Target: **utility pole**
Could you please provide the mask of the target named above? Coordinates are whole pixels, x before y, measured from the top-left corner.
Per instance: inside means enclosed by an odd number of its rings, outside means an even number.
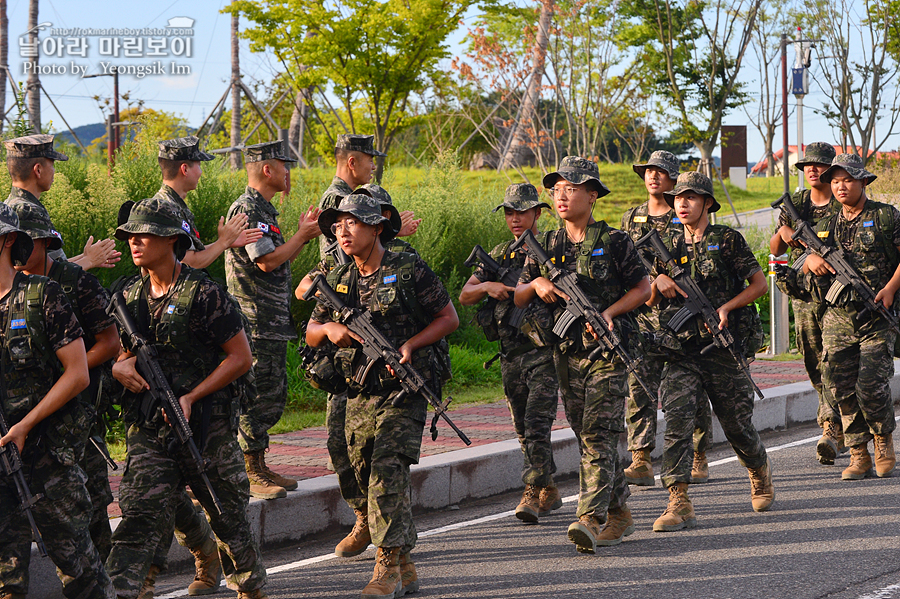
[[[107,130],[108,138],[108,166],[111,170],[114,163],[116,149],[120,148],[120,140],[119,129],[120,125],[119,100],[119,90],[118,73],[117,68],[111,67],[109,72],[85,75],[81,78],[92,78],[104,76],[113,76],[113,112],[108,118]]]
[[[794,43],[797,50],[796,67],[792,69],[792,92],[797,99],[798,113],[798,159],[802,156],[803,132],[803,98],[808,92],[808,69],[811,64],[811,48],[823,40],[802,39],[801,28],[797,27],[797,39],[792,40],[785,34],[781,34],[782,97],[783,143],[783,154],[782,165],[784,181],[784,193],[790,193],[789,153],[788,138],[788,112],[787,47],[788,43]],[[804,179],[802,172],[799,177],[799,188],[803,189]]]
[[[784,182],[784,193],[790,193],[789,159],[788,116],[787,93],[787,48],[788,38],[787,34],[782,34],[780,43],[781,57],[782,85],[782,111],[783,133],[783,149],[782,166]]]
[[[242,169],[242,154],[239,148],[241,144],[241,79],[239,59],[240,49],[238,36],[239,26],[238,12],[233,12],[231,19],[231,52],[232,74],[232,113],[230,142],[233,149],[230,155],[231,159],[231,169],[236,170]]]

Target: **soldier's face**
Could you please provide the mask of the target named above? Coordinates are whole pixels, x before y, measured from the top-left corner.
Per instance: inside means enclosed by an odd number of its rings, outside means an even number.
[[[831,178],[831,189],[834,196],[842,205],[850,207],[855,207],[863,197],[866,181],[862,179],[854,179],[845,169],[836,169]]]
[[[820,181],[820,177],[823,172],[829,168],[829,165],[819,164],[809,164],[804,166],[804,173],[807,183],[812,187],[818,189],[825,188],[826,184]]]
[[[286,167],[286,163],[280,160],[272,160],[264,167],[269,169],[270,177],[270,184],[276,192],[281,192],[287,190],[289,172]]]
[[[667,171],[657,167],[651,166],[645,170],[644,177],[645,187],[650,195],[660,195],[666,191],[671,191],[674,187],[674,182],[670,177]]]
[[[184,168],[185,182],[189,191],[197,188],[199,180],[202,174],[202,167],[200,161],[191,161],[184,164]]]
[[[575,222],[583,220],[590,215],[594,202],[597,197],[597,192],[589,189],[587,184],[574,184],[563,179],[559,179],[552,189],[555,207],[559,215],[563,220]]]
[[[45,275],[46,256],[48,239],[36,239],[32,242],[34,246],[31,254],[24,266],[15,266],[16,271],[23,271],[30,274]]]
[[[697,226],[713,202],[710,198],[692,191],[687,191],[676,196],[673,203],[676,214],[683,224],[692,227]]]
[[[162,262],[168,261],[169,257],[174,257],[174,245],[177,239],[177,236],[165,237],[149,234],[133,234],[129,236],[128,243],[131,251],[134,264],[139,267],[152,268]]]
[[[53,183],[55,174],[55,162],[50,159],[43,158],[34,166],[38,167],[34,170],[39,189],[43,192],[49,191]]]
[[[517,238],[526,230],[533,228],[539,216],[540,208],[533,208],[523,211],[517,211],[511,208],[504,208],[504,213],[507,225],[511,233]]]
[[[342,214],[335,221],[334,233],[341,248],[347,255],[365,257],[371,252],[374,240],[381,230],[380,226],[366,225],[350,214]]]
[[[357,187],[371,182],[375,167],[375,160],[373,156],[359,152],[352,152],[348,160],[348,165],[353,175],[354,181],[352,186]]]

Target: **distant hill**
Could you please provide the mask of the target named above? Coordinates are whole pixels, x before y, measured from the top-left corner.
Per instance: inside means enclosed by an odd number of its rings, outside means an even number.
[[[87,146],[94,140],[105,135],[107,126],[103,123],[95,123],[76,127],[74,131],[83,145]],[[59,138],[71,143],[76,144],[75,139],[67,129],[56,134]]]

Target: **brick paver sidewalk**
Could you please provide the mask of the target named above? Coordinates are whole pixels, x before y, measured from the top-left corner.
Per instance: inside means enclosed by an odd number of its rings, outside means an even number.
[[[328,456],[326,446],[326,432],[324,427],[315,427],[272,436],[266,462],[280,474],[301,480],[334,473],[328,468]],[[475,446],[516,438],[505,399],[488,404],[465,406],[451,406],[451,418],[467,435]],[[751,364],[753,379],[761,389],[769,388],[807,380],[802,361],[771,361],[757,360]],[[433,442],[429,431],[431,413],[426,425],[421,451],[423,457],[466,448],[464,444],[444,422],[438,422],[439,437]],[[110,471],[110,480],[116,498],[123,467],[116,471]],[[560,403],[554,430],[569,427]],[[108,510],[111,516],[120,516],[118,505],[115,501]]]

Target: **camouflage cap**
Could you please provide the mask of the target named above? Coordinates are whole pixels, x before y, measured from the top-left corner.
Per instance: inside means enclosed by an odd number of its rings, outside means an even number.
[[[721,206],[715,198],[713,192],[713,185],[711,179],[704,174],[697,171],[689,171],[679,175],[673,190],[664,192],[664,196],[669,206],[674,208],[674,200],[676,196],[688,191],[693,191],[699,194],[709,196],[713,201],[712,205],[709,210],[709,213],[717,212]]]
[[[610,190],[599,180],[599,170],[596,163],[587,159],[575,156],[566,156],[561,162],[557,171],[547,174],[542,181],[543,188],[551,189],[560,178],[577,185],[588,183],[598,194],[598,199],[610,193]]]
[[[209,161],[214,160],[214,156],[200,150],[199,145],[200,140],[195,136],[189,136],[168,140],[162,140],[158,142],[159,151],[158,157],[164,159],[178,161]]]
[[[53,228],[49,215],[34,204],[26,202],[20,202],[15,204],[14,209],[18,218],[19,226],[32,240],[39,239],[49,239],[48,250],[53,251],[61,249],[63,244],[61,234]]]
[[[381,211],[386,207],[371,196],[363,193],[354,193],[343,198],[337,208],[330,208],[323,211],[318,218],[319,227],[323,234],[332,237],[331,228],[341,214],[350,214],[364,224],[373,226],[383,223],[384,227],[380,237],[383,243],[393,239],[398,231],[394,227],[393,219],[384,218]],[[396,208],[390,206],[391,211],[396,212]],[[399,213],[396,218],[399,222]]]
[[[503,202],[491,211],[496,212],[503,208],[509,208],[519,212],[523,212],[532,208],[552,208],[546,203],[540,201],[538,193],[535,187],[527,183],[522,184],[513,184],[507,187],[505,193]]]
[[[4,142],[7,152],[7,158],[46,158],[59,161],[68,161],[68,156],[54,150],[53,147],[54,136],[49,134],[36,134],[8,140]]]
[[[33,249],[33,242],[30,236],[23,230],[19,226],[19,220],[15,211],[9,206],[5,204],[0,204],[0,236],[4,236],[13,232],[17,233],[17,237],[11,248],[11,255],[14,264],[20,265],[24,265],[27,261],[31,254]]]
[[[176,245],[176,255],[180,260],[192,245],[190,234],[191,229],[190,224],[183,220],[176,212],[171,202],[155,198],[148,198],[133,204],[128,211],[127,221],[123,224],[118,226],[114,234],[117,239],[125,241],[133,234],[148,234],[163,237],[179,236]],[[124,211],[120,210],[120,214]]]
[[[646,164],[634,164],[632,168],[635,173],[643,180],[648,167],[657,167],[666,171],[670,178],[674,181],[679,177],[679,162],[677,158],[673,153],[663,150],[658,150],[653,152],[648,160]]]
[[[246,146],[242,148],[247,163],[253,163],[273,159],[293,163],[297,161],[284,154],[284,150],[283,141],[274,141]]]
[[[836,153],[833,145],[825,142],[814,142],[807,145],[805,149],[803,158],[795,163],[795,167],[801,171],[806,165],[813,164],[820,164],[830,166],[835,157]]]
[[[348,151],[354,151],[373,156],[387,156],[387,154],[376,150],[374,146],[374,135],[346,134],[340,134],[336,140],[335,149],[340,149]]]
[[[390,194],[382,187],[376,184],[369,183],[359,187],[352,193],[368,195],[376,200],[382,206],[382,213],[386,210],[390,211],[390,218],[391,224],[395,231],[399,232],[402,227],[402,220],[399,211],[393,206]]]
[[[854,154],[845,153],[835,156],[830,167],[820,175],[820,180],[826,183],[830,183],[832,177],[837,169],[845,169],[855,180],[865,179],[867,184],[870,184],[877,179],[877,176],[865,169],[865,162],[861,156]]]

